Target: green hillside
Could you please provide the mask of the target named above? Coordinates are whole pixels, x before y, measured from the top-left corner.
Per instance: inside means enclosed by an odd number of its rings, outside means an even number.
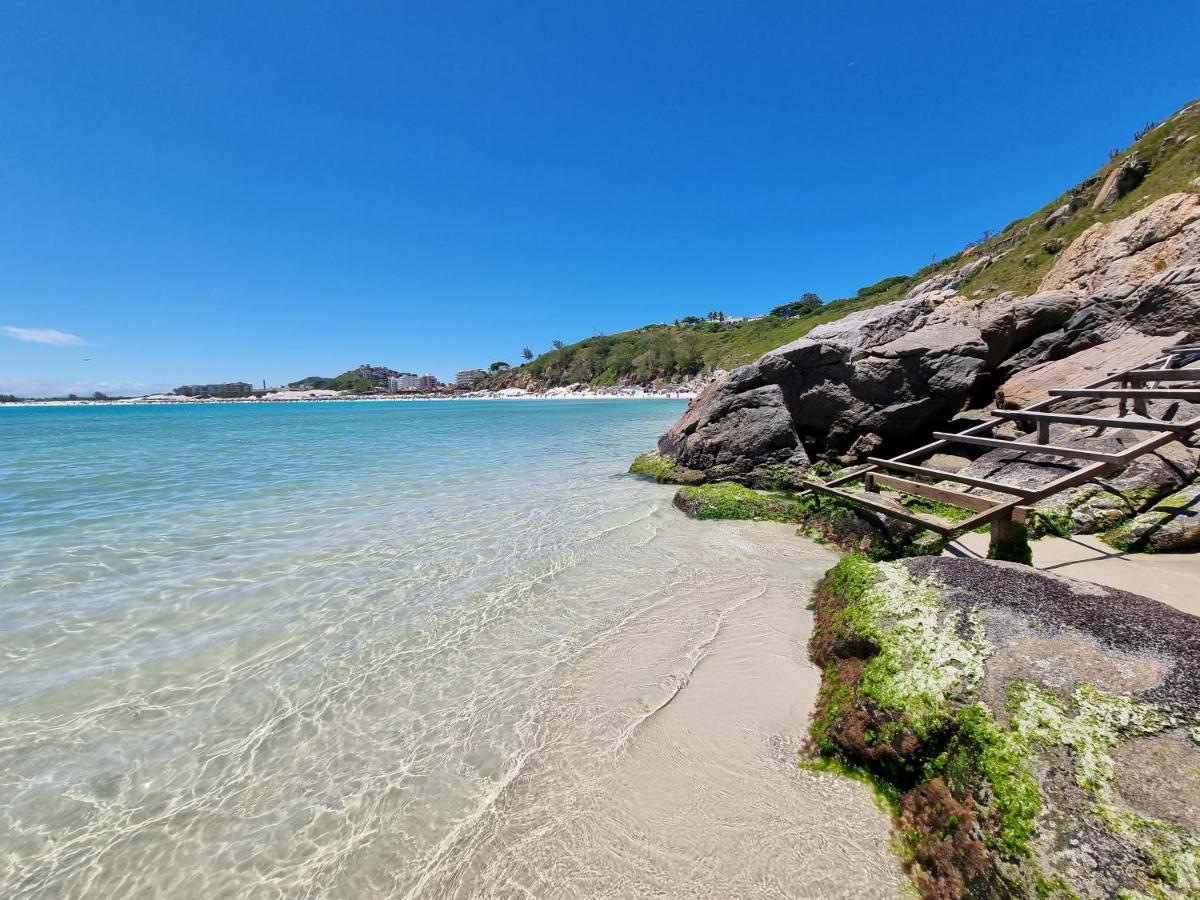
[[[823,305],[817,313],[795,319],[772,315],[741,322],[704,321],[697,324],[656,324],[621,333],[597,336],[545,353],[529,363],[489,377],[483,387],[549,387],[583,382],[596,386],[614,385],[623,380],[639,383],[660,383],[685,380],[711,367],[731,369],[754,360],[766,352],[802,336],[816,326],[883,301],[883,294],[862,298],[850,298]],[[896,291],[888,291],[885,299],[894,299]]]
[[[358,394],[371,392],[377,385],[358,369],[347,371],[335,377],[311,376],[298,381],[289,383],[289,388],[304,390],[318,389],[339,391]]]
[[[619,383],[658,384],[682,381],[710,367],[733,369],[846,314],[900,298],[917,283],[960,262],[960,253],[909,274],[892,276],[859,290],[855,296],[826,303],[810,313],[805,299],[777,307],[771,314],[751,321],[729,322],[690,318],[673,324],[656,324],[616,334],[596,336],[547,352],[522,366],[492,375],[479,386],[493,389],[507,387],[543,388],[579,383],[602,387]],[[959,286],[962,294],[989,297],[1005,291],[1032,294],[1053,263],[1056,254],[1094,223],[1121,218],[1171,192],[1200,190],[1200,104],[1197,100],[1163,123],[1139,129],[1130,148],[1111,152],[1109,161],[1092,175],[1025,218],[1014,221],[997,234],[986,233],[971,249],[972,256],[993,255],[997,259]],[[1132,161],[1137,161],[1141,181],[1109,205],[1093,206],[1112,171]],[[1048,229],[1046,217],[1066,204],[1071,211]]]
[[[1003,256],[960,286],[960,291],[968,296],[981,291],[983,296],[993,296],[1006,290],[1026,294],[1034,292],[1053,264],[1056,254],[1047,245],[1059,240],[1066,247],[1093,224],[1122,218],[1170,193],[1200,190],[1196,180],[1200,172],[1200,101],[1194,101],[1168,120],[1139,129],[1130,147],[1113,153],[1109,162],[1088,178],[1064,192],[1027,217],[1012,222],[998,234],[980,245],[979,252],[989,254],[1003,252]],[[1092,202],[1112,171],[1134,156],[1147,170],[1139,184],[1106,209],[1095,209]],[[1044,223],[1053,211],[1071,203],[1073,196],[1088,202],[1048,230]]]

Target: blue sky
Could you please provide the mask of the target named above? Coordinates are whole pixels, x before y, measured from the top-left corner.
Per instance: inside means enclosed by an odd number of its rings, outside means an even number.
[[[371,362],[441,375],[564,341],[714,309],[752,314],[813,289],[828,300],[956,250],[986,228],[1001,228],[1095,169],[1141,125],[1200,95],[1200,3],[1167,0],[1137,9],[1107,2],[1007,3],[399,3],[49,3],[6,0],[0,17],[0,390],[26,394],[95,389],[139,391],[190,382],[240,379],[276,383]]]

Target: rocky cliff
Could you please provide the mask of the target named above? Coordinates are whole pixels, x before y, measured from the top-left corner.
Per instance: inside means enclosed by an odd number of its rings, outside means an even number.
[[[1200,338],[1200,106],[1194,103],[1156,129],[1153,156],[1145,160],[1135,151],[1071,191],[1064,203],[1042,219],[1035,217],[970,253],[967,262],[916,285],[901,299],[830,322],[736,370],[709,386],[658,443],[659,452],[690,480],[737,481],[750,486],[775,486],[786,472],[801,472],[818,459],[847,464],[923,444],[933,430],[955,430],[954,418],[964,416],[972,424],[994,406],[1016,407],[1045,397],[1048,386],[1079,386],[1119,367],[1153,359],[1169,343]],[[1034,291],[1022,293],[986,283],[990,271],[1011,271],[1012,258],[1032,240],[1043,242],[1048,260]],[[1142,494],[1129,513],[1137,513],[1183,485],[1171,477]],[[973,462],[981,469],[1003,468],[995,457]],[[1044,265],[1035,254],[1024,254],[1024,269]],[[1184,467],[1195,472],[1194,451],[1190,451]],[[1165,410],[1166,415],[1192,415],[1191,411]],[[1085,400],[1064,411],[1086,410]]]

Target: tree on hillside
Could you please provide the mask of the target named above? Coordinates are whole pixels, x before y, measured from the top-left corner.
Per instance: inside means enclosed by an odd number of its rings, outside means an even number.
[[[531,361],[534,357],[534,352],[527,346],[523,348],[521,356],[527,361]]]
[[[553,349],[557,350],[561,350],[565,345],[563,341],[557,339],[552,341],[552,345]]]
[[[798,299],[772,309],[770,314],[784,318],[798,318],[810,315],[818,311],[822,305],[821,299],[815,292],[806,292]]]
[[[507,370],[512,367],[505,361],[495,361],[489,367],[489,371],[493,373]]]
[[[675,364],[678,371],[685,376],[694,376],[703,368],[703,359],[698,344],[698,339],[695,333],[689,331],[682,334],[676,354]]]

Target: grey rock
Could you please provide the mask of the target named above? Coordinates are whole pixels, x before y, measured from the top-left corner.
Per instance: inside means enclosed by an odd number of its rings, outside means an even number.
[[[912,872],[927,896],[1039,897],[1051,874],[1063,880],[1050,896],[1115,897],[1134,886],[1156,896],[1191,896],[1191,885],[1177,875],[1200,837],[1200,742],[1193,733],[1200,716],[1200,619],[1144,597],[1015,564],[951,557],[920,557],[876,568],[876,585],[890,601],[886,615],[861,606],[855,612],[872,618],[853,629],[840,617],[849,596],[843,585],[827,582],[813,595],[818,628],[810,649],[843,702],[823,705],[818,722],[822,744],[900,788],[901,823],[916,844]],[[1004,855],[995,839],[1001,825],[999,788],[1018,785],[1025,778],[1039,798],[1025,853]],[[912,622],[919,617],[944,638],[971,636],[946,665],[936,667],[937,688],[926,688],[932,673],[927,643],[912,638]],[[1020,758],[1018,766],[991,769],[960,749],[975,746],[979,754],[1001,745]],[[874,701],[880,687],[922,699],[911,707]],[[963,724],[962,712],[970,709],[991,719],[986,733]],[[930,704],[942,723],[935,732],[913,724]],[[952,768],[936,769],[946,747],[960,748]],[[880,645],[888,646],[888,666],[877,663]],[[891,741],[875,740],[882,727],[891,729]],[[975,842],[974,852],[950,853],[948,847],[969,848]]]
[[[1108,209],[1119,199],[1141,184],[1148,169],[1145,163],[1138,160],[1135,154],[1122,162],[1112,170],[1098,192],[1093,205],[1095,209]]]
[[[1122,550],[1146,550],[1156,552],[1180,552],[1200,549],[1200,483],[1195,483],[1160,500],[1148,510],[1123,523],[1103,535],[1105,541]]]
[[[990,265],[995,257],[984,255],[918,284],[904,299],[856,313],[825,325],[710,384],[690,405],[686,413],[659,441],[659,450],[675,457],[681,467],[704,471],[710,480],[733,479],[753,486],[765,481],[775,465],[802,467],[815,458],[846,461],[912,448],[965,409],[986,405],[1001,391],[1006,405],[1020,405],[1026,394],[1042,392],[1051,378],[1098,380],[1091,373],[1130,354],[1149,360],[1165,345],[1180,339],[1200,339],[1200,196],[1176,192],[1119,221],[1095,224],[1060,254],[1038,292],[1026,297],[1009,294],[974,301],[955,293],[962,281]],[[1078,514],[1090,529],[1106,527],[1118,508],[1104,509],[1100,497]],[[854,444],[866,433],[876,437],[868,454]],[[1055,364],[1077,356],[1080,364],[1061,372]],[[996,435],[1016,432],[1006,425]]]
[[[1070,203],[1066,203],[1054,210],[1043,222],[1043,227],[1049,229],[1067,218],[1072,211],[1072,207]]]

